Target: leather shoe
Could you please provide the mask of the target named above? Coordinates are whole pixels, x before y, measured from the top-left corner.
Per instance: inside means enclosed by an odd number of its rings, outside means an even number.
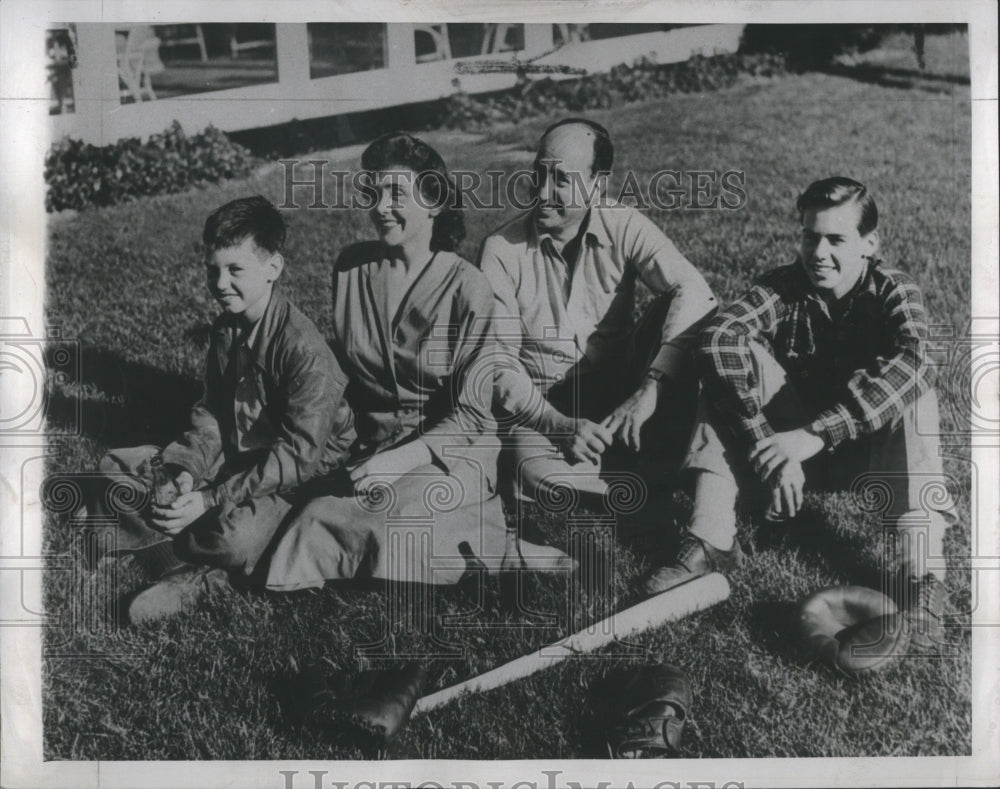
[[[725,572],[737,569],[743,564],[743,554],[738,541],[734,538],[733,547],[726,551],[715,548],[694,535],[688,534],[681,541],[677,556],[672,564],[658,568],[648,577],[644,584],[644,590],[649,595],[659,594],[682,584],[694,578],[716,571]]]
[[[227,571],[219,568],[195,567],[188,567],[166,576],[156,583],[141,591],[131,599],[127,609],[127,619],[130,624],[139,624],[150,623],[174,615],[191,608],[211,590],[226,586],[228,579]]]
[[[920,649],[932,650],[945,642],[944,615],[946,592],[944,585],[935,575],[929,573],[921,577],[907,577],[902,580],[903,594],[897,601],[911,631],[910,646]]]

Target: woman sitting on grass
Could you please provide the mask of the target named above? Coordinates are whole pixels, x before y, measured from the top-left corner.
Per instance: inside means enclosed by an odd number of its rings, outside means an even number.
[[[505,549],[505,520],[496,487],[497,438],[491,412],[495,360],[492,291],[482,272],[453,252],[466,231],[441,155],[420,140],[405,134],[389,134],[373,142],[362,155],[372,219],[380,239],[351,245],[340,254],[333,275],[333,348],[349,379],[347,396],[356,416],[358,437],[348,464],[350,479],[332,483],[330,491],[308,503],[275,547],[267,579],[268,588],[284,590],[321,586],[326,580],[368,577],[441,584],[457,582],[474,556],[490,568],[499,568]],[[528,567],[559,569],[570,561],[560,550],[521,542],[519,546]]]

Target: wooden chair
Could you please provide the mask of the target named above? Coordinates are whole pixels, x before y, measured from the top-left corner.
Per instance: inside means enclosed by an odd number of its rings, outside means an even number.
[[[163,72],[165,67],[159,56],[160,39],[156,37],[151,26],[135,26],[125,31],[116,31],[116,48],[118,75],[125,87],[120,89],[120,98],[125,99],[131,97],[137,103],[147,100],[156,100],[156,95],[152,83],[151,76]]]
[[[446,24],[418,24],[414,26],[414,35],[422,33],[430,37],[433,47],[432,52],[416,55],[416,62],[420,63],[451,59],[452,57]]]
[[[194,45],[198,47],[202,63],[208,61],[208,54],[202,25],[196,23],[189,26],[193,29],[193,35],[187,36],[179,36],[173,34],[180,33],[182,28],[188,25],[176,25],[160,26],[160,35],[163,47],[188,46]]]
[[[484,25],[484,36],[481,51],[481,55],[494,54],[506,51],[513,51],[515,47],[507,45],[507,37],[510,31],[513,26],[510,24],[496,23],[488,23]]]

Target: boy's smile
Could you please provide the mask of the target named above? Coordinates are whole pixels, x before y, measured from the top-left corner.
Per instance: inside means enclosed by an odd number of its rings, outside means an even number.
[[[875,253],[878,243],[877,230],[863,237],[858,231],[859,211],[856,205],[847,203],[827,208],[806,210],[802,217],[802,233],[800,249],[800,260],[807,275],[814,287],[824,295],[838,300],[849,292],[863,275],[869,258]]]
[[[206,271],[209,290],[224,310],[230,314],[239,315],[251,323],[255,322],[262,316],[270,297],[273,283],[281,272],[282,259],[280,254],[272,254],[259,247],[251,236],[236,246],[213,250],[206,261]]]

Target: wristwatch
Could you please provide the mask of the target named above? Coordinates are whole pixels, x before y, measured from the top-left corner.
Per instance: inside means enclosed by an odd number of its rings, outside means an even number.
[[[645,375],[646,379],[653,380],[659,382],[663,380],[667,375],[663,372],[654,368],[650,368]]]

